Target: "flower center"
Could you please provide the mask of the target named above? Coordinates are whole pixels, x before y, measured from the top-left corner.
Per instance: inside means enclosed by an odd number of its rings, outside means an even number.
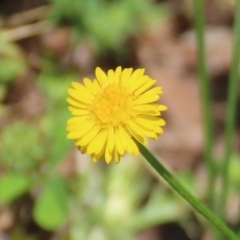
[[[96,96],[96,98],[90,107],[90,111],[93,119],[97,123],[104,128],[110,125],[115,127],[119,124],[123,124],[127,119],[133,115],[132,108],[133,101],[134,99],[134,95],[128,91],[125,87],[119,85],[113,84],[106,87],[100,92]]]

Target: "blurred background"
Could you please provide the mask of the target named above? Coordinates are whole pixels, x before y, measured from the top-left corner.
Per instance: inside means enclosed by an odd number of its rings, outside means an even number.
[[[0,0],[0,240],[173,240],[212,240],[209,224],[198,215],[160,179],[142,158],[126,155],[118,165],[101,162],[93,164],[88,156],[82,155],[66,137],[65,124],[70,115],[67,110],[67,89],[72,81],[81,81],[85,76],[93,80],[95,67],[99,66],[106,70],[120,65],[124,67],[145,68],[148,75],[157,80],[157,84],[163,87],[164,93],[160,99],[161,103],[168,106],[168,110],[163,116],[168,123],[158,141],[150,141],[149,147],[178,177],[185,186],[198,198],[205,202],[206,196],[206,169],[203,158],[203,136],[196,53],[192,1],[187,0],[34,0]],[[234,9],[234,1],[226,0],[213,0],[205,2],[206,20],[206,49],[207,67],[210,77],[215,142],[214,149],[216,156],[222,156],[224,143],[223,136],[229,67],[231,62],[232,28]],[[228,213],[228,224],[239,226],[240,221],[237,209],[239,204],[240,176],[239,135],[240,109],[238,105],[238,126],[235,137],[230,168],[230,180],[231,184]]]

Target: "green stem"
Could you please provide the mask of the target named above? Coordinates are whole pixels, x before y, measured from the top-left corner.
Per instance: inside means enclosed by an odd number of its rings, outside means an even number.
[[[146,159],[149,163],[158,173],[161,177],[165,179],[174,190],[179,194],[195,209],[207,219],[226,236],[231,240],[239,240],[239,238],[222,222],[208,209],[195,198],[190,192],[186,190],[172,174],[154,157],[151,152],[141,144],[137,142],[136,143],[139,148],[141,153]]]
[[[209,199],[209,205],[212,210],[215,203],[214,199],[215,193],[215,189],[216,173],[215,166],[212,155],[213,143],[213,128],[211,112],[211,107],[209,87],[209,82],[206,69],[205,58],[204,35],[204,8],[202,0],[194,0],[194,9],[195,23],[197,46],[198,72],[198,74],[200,81],[200,91],[202,106],[203,115],[204,137],[204,158],[206,162],[207,166],[208,174],[208,184],[207,195]]]
[[[230,72],[230,76],[228,90],[227,108],[226,117],[225,141],[225,147],[224,158],[222,168],[222,185],[220,199],[220,204],[219,208],[220,216],[224,221],[225,217],[226,204],[228,193],[229,181],[229,177],[228,173],[230,157],[232,148],[232,143],[235,126],[236,111],[238,91],[238,72],[240,52],[240,0],[237,0],[237,4],[236,8],[233,35],[234,39],[233,40],[233,45],[232,62]]]

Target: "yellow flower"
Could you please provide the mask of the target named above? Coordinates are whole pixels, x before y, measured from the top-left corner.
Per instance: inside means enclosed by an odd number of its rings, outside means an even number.
[[[73,82],[72,84],[73,88],[69,88],[68,92],[70,96],[66,99],[69,104],[69,110],[73,116],[67,123],[68,139],[74,139],[76,145],[82,153],[86,153],[91,154],[94,163],[103,157],[108,164],[113,159],[117,164],[121,157],[127,152],[138,156],[139,150],[133,139],[145,145],[147,144],[146,137],[157,139],[158,135],[163,132],[162,126],[166,123],[160,116],[160,111],[168,109],[163,105],[156,103],[162,91],[162,87],[153,87],[156,81],[144,74],[145,69],[138,69],[133,72],[133,68],[123,69],[117,66],[116,70],[109,70],[106,75],[98,66],[95,72],[97,78],[92,81],[87,78],[82,79],[84,84]]]

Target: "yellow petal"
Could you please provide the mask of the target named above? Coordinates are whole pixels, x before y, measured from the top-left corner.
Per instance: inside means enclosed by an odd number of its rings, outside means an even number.
[[[125,150],[122,145],[121,143],[121,139],[118,137],[119,135],[117,132],[115,135],[115,147],[119,154],[122,155],[123,155]],[[118,131],[117,129],[116,131]]]
[[[67,134],[67,138],[74,139],[80,138],[81,137],[93,128],[95,124],[93,122],[89,121],[90,122],[86,122],[82,124],[77,123],[73,123],[73,124],[67,126],[67,131],[70,131],[68,135]]]
[[[114,83],[119,84],[120,78],[122,71],[122,70],[121,66],[118,66],[115,71],[114,76]]]
[[[128,153],[133,153],[135,148],[134,145],[134,143],[129,135],[125,130],[124,128],[120,128],[120,132],[122,136],[121,136],[120,140],[121,138],[121,144],[124,145],[122,144],[126,145],[124,147],[126,146],[126,151],[130,152]]]
[[[115,137],[114,128],[111,126],[110,125],[108,132],[108,137],[107,146],[107,150],[110,152],[112,152],[114,147],[114,141]]]
[[[102,130],[100,134],[98,136],[98,142],[97,142],[94,150],[94,154],[95,154],[99,155],[101,152],[105,152],[106,146],[107,137],[108,131],[106,130]]]
[[[106,75],[102,70],[101,68],[97,67],[95,71],[95,74],[97,78],[97,80],[100,84],[100,86],[104,86],[108,84],[108,79]]]
[[[142,94],[142,96],[145,96],[158,95],[162,94],[163,92],[161,87],[156,87],[149,89],[149,90]]]
[[[89,89],[84,86],[84,85],[77,82],[72,82],[72,86],[75,87],[73,88],[79,92],[79,94],[83,95],[82,94],[86,97],[90,99],[88,100],[92,100],[94,99],[94,95],[88,90]]]
[[[151,124],[159,125],[162,121],[163,120],[159,117],[144,115],[139,115],[138,118],[139,119],[142,121],[146,120],[145,121],[145,123],[148,124],[150,123]],[[149,122],[146,122],[147,121]]]
[[[128,135],[125,130],[122,126],[118,126],[116,129],[116,133],[114,134],[116,134],[116,138],[117,138],[119,139],[123,149],[124,149],[125,152],[127,148],[127,142],[125,140],[126,137],[128,137]]]
[[[90,143],[96,136],[100,130],[98,126],[94,126],[89,132],[86,133],[88,134],[83,135],[81,138],[76,141],[76,144],[82,146],[84,146]]]
[[[102,159],[104,156],[105,151],[105,147],[106,145],[104,145],[104,147],[100,149],[100,152],[96,154],[97,153],[93,153],[93,156],[94,154],[97,160]],[[106,144],[106,142],[104,143]]]
[[[167,107],[164,105],[159,105],[158,109],[159,111],[163,111],[167,110]]]
[[[87,147],[87,153],[89,154],[93,154],[95,150],[95,148],[99,140],[101,134],[102,134],[101,130],[92,141],[91,141]]]
[[[113,84],[114,82],[114,75],[115,75],[113,70],[111,69],[109,70],[108,71],[107,76],[108,80],[108,84]]]
[[[82,154],[85,154],[86,152],[86,146],[78,146],[78,148]]]
[[[156,82],[156,80],[149,79],[147,82],[142,85],[137,89],[136,89],[134,93],[137,95],[139,95],[145,92],[153,86]]]
[[[67,125],[66,128],[67,131],[76,131],[83,128],[81,127],[86,125],[86,124],[88,125],[89,123],[85,121],[76,121],[78,122],[73,122]]]
[[[99,90],[98,91],[98,92],[102,90],[102,88],[99,84],[99,82],[95,79],[93,82],[94,87]]]
[[[139,154],[139,150],[135,142],[129,137],[127,140],[128,142],[128,152],[134,154],[136,156],[140,155]]]
[[[70,106],[68,108],[72,115],[80,116],[89,115],[89,110],[87,109],[77,109]]]
[[[158,117],[145,115],[141,115],[141,116],[139,115],[137,119],[137,123],[138,121],[141,125],[148,126],[164,126],[166,124],[164,120],[163,119]]]
[[[132,121],[130,120],[128,120],[127,123],[127,127],[132,136],[138,141],[144,145],[148,144],[147,143],[147,142],[143,135],[142,136],[142,131],[141,127]]]
[[[163,133],[163,129],[160,127],[155,127],[154,129],[154,133],[155,132],[159,134]]]
[[[68,90],[69,95],[73,98],[81,102],[85,103],[89,103],[91,102],[90,97],[89,99],[85,93],[79,93],[77,90],[70,88]]]
[[[114,143],[114,130],[112,126],[111,126],[108,131],[107,142],[105,153],[105,159],[108,164],[111,160],[113,155]]]
[[[98,84],[97,85],[93,83],[95,82],[90,80],[91,79],[85,78],[83,80],[84,84],[89,91],[94,95],[95,95],[101,90]]]
[[[139,69],[135,70],[129,79],[126,85],[128,86],[132,83],[137,84],[135,85],[139,85],[138,83],[138,79],[144,74],[145,70],[146,69]]]
[[[144,96],[145,95],[141,95],[134,101],[134,105],[146,104],[148,103],[155,102],[159,99],[159,95],[155,95],[149,96],[150,95]]]
[[[124,69],[122,72],[122,74],[120,80],[120,84],[123,86],[125,86],[129,79],[132,73],[133,69],[131,68],[127,68],[129,69]]]
[[[87,107],[87,105],[81,102],[77,101],[77,100],[70,97],[69,98],[68,96],[67,101],[71,106],[79,108],[83,108],[86,109]]]
[[[136,123],[135,124],[139,125],[139,126],[141,129],[141,131],[144,137],[145,136],[153,139],[157,139],[158,135],[158,132],[154,131],[155,127],[156,126],[150,125],[152,126],[147,125],[147,126],[139,124],[137,120],[137,119],[132,120]]]
[[[149,77],[145,75],[139,77],[134,81],[132,81],[128,83],[128,87],[130,91],[135,93],[135,90],[146,84],[146,82],[148,82]]]
[[[119,163],[120,161],[120,156],[117,150],[115,148],[114,153],[114,161],[115,163]]]
[[[143,114],[149,115],[153,115],[157,116],[160,115],[159,109],[159,105],[157,104],[145,104],[143,105],[134,105],[132,108],[132,110],[138,113]]]
[[[92,154],[91,157],[93,162],[95,163],[99,160],[95,154]]]

